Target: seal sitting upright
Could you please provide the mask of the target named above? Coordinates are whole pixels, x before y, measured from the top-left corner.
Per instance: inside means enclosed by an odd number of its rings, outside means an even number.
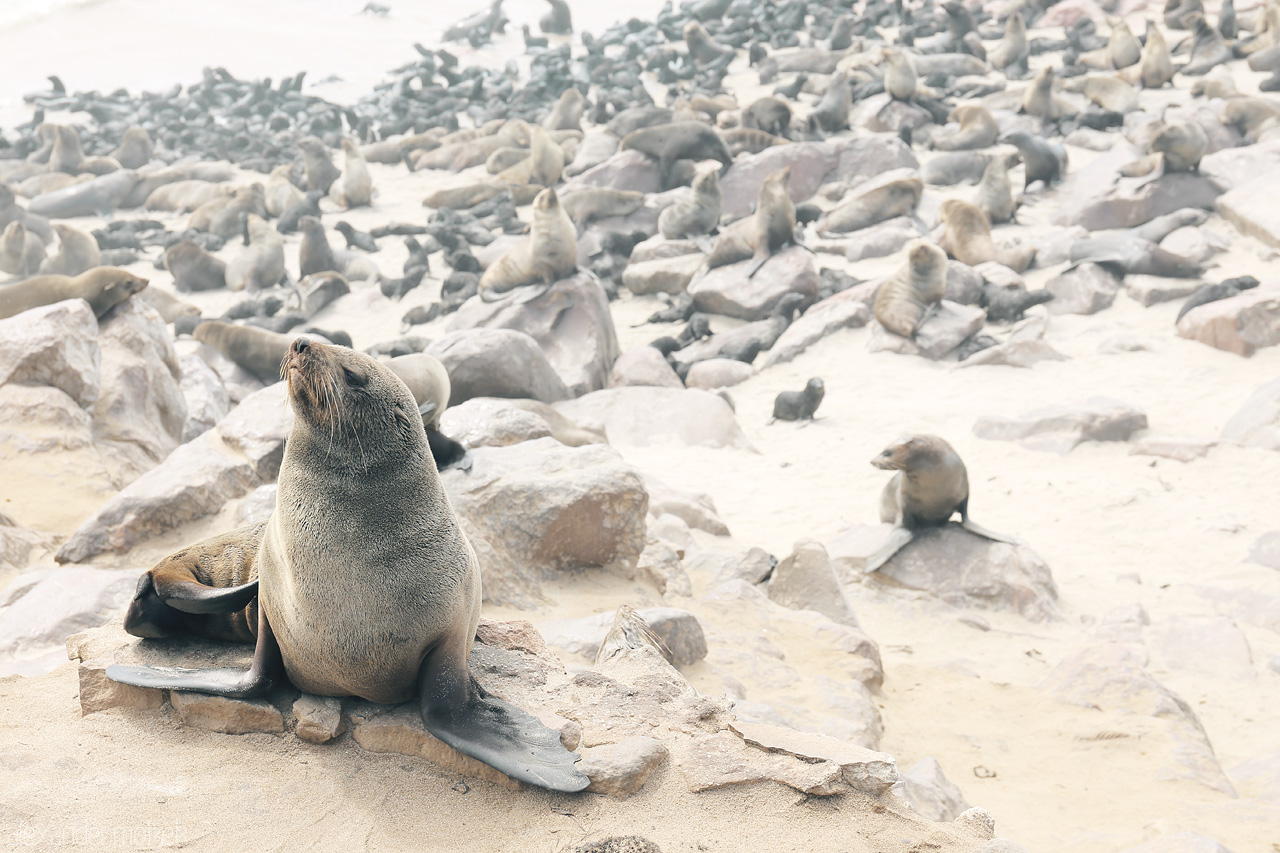
[[[987,530],[968,518],[969,490],[966,467],[952,446],[939,436],[917,434],[900,438],[871,460],[871,464],[880,469],[897,471],[882,491],[880,514],[882,522],[892,522],[895,526],[887,542],[867,559],[865,572],[876,572],[895,554],[912,540],[915,530],[922,527],[945,525],[956,512],[960,513],[962,528],[974,534],[994,541],[1016,544],[1016,540]]]
[[[590,783],[556,733],[529,713],[485,692],[467,666],[480,614],[481,577],[476,555],[459,525],[436,470],[413,394],[389,368],[361,353],[304,339],[294,339],[282,364],[295,417],[280,469],[276,510],[265,525],[257,551],[244,548],[245,536],[230,538],[256,562],[258,580],[221,590],[184,579],[168,585],[161,574],[143,576],[137,597],[154,596],[176,611],[204,613],[241,611],[255,588],[258,599],[255,654],[249,671],[226,669],[193,670],[111,665],[106,675],[119,683],[238,697],[262,695],[284,673],[299,690],[323,696],[356,696],[377,703],[399,703],[417,697],[425,727],[440,740],[518,780],[558,791],[580,791]],[[187,552],[225,549],[225,537],[193,545]]]

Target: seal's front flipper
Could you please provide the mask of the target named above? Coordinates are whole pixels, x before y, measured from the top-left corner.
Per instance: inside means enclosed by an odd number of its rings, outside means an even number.
[[[248,606],[257,595],[259,582],[255,579],[244,584],[223,588],[210,587],[195,581],[169,581],[158,575],[155,580],[156,593],[165,604],[185,613],[198,614],[222,614],[233,613]]]
[[[962,519],[961,526],[967,531],[976,535],[993,541],[1016,545],[1020,544],[1015,538],[996,533],[985,528],[962,515]]]
[[[576,792],[585,789],[591,780],[574,766],[579,756],[563,747],[558,732],[546,726],[533,715],[488,693],[472,677],[465,661],[446,645],[431,652],[422,666],[419,685],[422,717],[425,728],[443,742],[519,781],[555,791]]]
[[[469,472],[472,466],[472,458],[465,446],[435,430],[428,430],[427,434],[429,446],[439,472],[452,468],[456,468]]]
[[[762,254],[758,254],[753,257],[752,261],[747,273],[747,278],[752,278],[768,260],[770,256],[767,252]]]
[[[257,642],[251,667],[247,670],[224,668],[199,669],[111,665],[106,668],[106,676],[115,682],[141,687],[200,692],[233,698],[250,698],[267,693],[283,674],[283,663],[280,650],[263,611],[260,607]]]
[[[888,541],[868,557],[864,569],[865,573],[872,573],[878,570],[902,548],[913,539],[913,531],[905,527],[897,526],[890,533]]]

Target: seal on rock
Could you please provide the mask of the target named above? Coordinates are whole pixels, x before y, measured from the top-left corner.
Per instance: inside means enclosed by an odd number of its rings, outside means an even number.
[[[76,276],[99,265],[101,261],[101,251],[95,238],[91,235],[64,223],[54,223],[52,227],[58,236],[59,242],[57,252],[47,257],[40,266],[40,274],[50,274]]]
[[[881,494],[880,521],[893,523],[894,527],[887,542],[867,559],[865,572],[875,572],[912,539],[916,529],[946,524],[955,513],[961,514],[961,526],[973,534],[995,541],[1016,544],[1016,540],[987,530],[968,518],[969,485],[964,463],[951,445],[937,436],[917,434],[898,439],[870,462],[877,468],[897,471]]]
[[[473,677],[467,663],[479,619],[482,586],[478,561],[450,505],[417,418],[413,394],[389,368],[364,354],[299,338],[292,343],[284,367],[295,417],[281,466],[276,509],[267,523],[256,558],[258,577],[258,624],[253,664],[248,671],[162,669],[111,665],[107,677],[122,683],[240,697],[262,695],[284,674],[296,688],[315,695],[356,696],[375,703],[396,704],[417,698],[425,728],[442,741],[520,781],[559,791],[581,791],[591,781],[573,766],[577,756],[561,746],[560,735],[527,712],[488,694]],[[199,603],[207,611],[219,592],[210,589]],[[165,602],[180,609],[187,601],[179,593]]]
[[[643,128],[627,134],[620,145],[620,150],[637,150],[659,160],[660,189],[664,191],[675,187],[673,168],[677,160],[690,160],[697,161],[715,159],[723,164],[722,175],[732,165],[733,159],[724,142],[711,126],[698,121],[678,121]]]
[[[308,190],[317,191],[326,195],[340,174],[339,170],[334,166],[322,141],[315,137],[304,137],[297,144],[304,158],[304,166]]]
[[[338,270],[338,265],[328,241],[321,220],[312,216],[303,216],[299,222],[303,235],[299,250],[299,275],[304,277],[315,273]]]
[[[441,471],[456,467],[466,470],[471,468],[471,458],[465,446],[440,432],[440,418],[448,407],[451,394],[451,385],[447,369],[438,359],[425,353],[412,353],[388,359],[385,363],[406,385],[414,396],[437,468]]]
[[[506,252],[484,272],[479,283],[479,291],[483,300],[491,302],[516,287],[541,282],[548,286],[572,273],[577,267],[577,242],[576,229],[560,203],[555,190],[549,188],[541,191],[533,202],[533,219],[529,235]]]
[[[148,132],[143,128],[134,126],[127,129],[123,135],[120,145],[108,155],[118,162],[123,169],[140,169],[150,161],[154,150],[154,144]]]
[[[926,239],[916,239],[906,246],[906,263],[895,274],[884,281],[877,290],[873,306],[873,315],[886,330],[910,339],[925,318],[934,310],[945,294],[947,263],[946,252]]]
[[[87,301],[99,319],[109,310],[146,287],[149,280],[141,278],[126,270],[112,267],[97,267],[73,277],[62,275],[42,275],[0,288],[0,319],[7,319],[30,309],[70,299],[80,298]]]
[[[772,96],[766,96],[755,101],[742,112],[742,127],[760,130],[775,136],[785,136],[789,128],[791,119],[791,110],[784,100]]]
[[[332,199],[347,209],[370,205],[373,193],[372,181],[367,163],[354,143],[348,139],[342,139],[342,146],[345,156],[345,167],[340,179],[333,183],[329,192]]]
[[[968,150],[988,147],[995,144],[999,134],[999,129],[995,120],[987,109],[979,105],[971,104],[958,107],[951,112],[947,120],[958,122],[960,126],[957,131],[936,133],[930,140],[933,148],[944,151]]]
[[[699,174],[692,183],[693,199],[679,201],[663,209],[658,219],[658,229],[666,240],[676,240],[708,234],[717,227],[721,215],[722,193],[718,171],[707,171]]]
[[[945,226],[945,232],[938,244],[947,254],[963,263],[973,266],[989,261],[996,261],[1020,273],[1029,267],[1036,250],[1032,247],[997,248],[992,238],[990,223],[985,213],[977,207],[959,199],[948,199],[939,207],[939,217]]]
[[[973,196],[972,203],[986,214],[991,223],[1002,223],[1014,220],[1017,204],[1013,198],[1008,173],[1009,163],[1007,157],[996,155],[991,159]]]
[[[812,420],[825,395],[825,388],[822,379],[814,377],[808,380],[804,389],[798,392],[792,391],[781,391],[775,399],[773,411],[773,420],[795,421],[800,420]]]
[[[1062,147],[1023,131],[1015,131],[1005,135],[1002,140],[1015,146],[1024,165],[1024,193],[1035,181],[1043,181],[1046,188],[1064,177],[1066,169],[1066,152]]]

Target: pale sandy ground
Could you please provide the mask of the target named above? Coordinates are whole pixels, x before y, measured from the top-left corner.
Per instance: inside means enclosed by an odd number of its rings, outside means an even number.
[[[954,443],[970,469],[973,515],[989,528],[1018,534],[1051,565],[1067,620],[1038,626],[1013,615],[985,613],[990,632],[960,621],[961,611],[859,585],[846,587],[864,627],[880,645],[885,665],[883,746],[905,768],[932,754],[970,800],[995,814],[1000,832],[1036,851],[1114,851],[1163,833],[1192,829],[1217,838],[1236,853],[1280,849],[1280,805],[1251,798],[1261,792],[1238,784],[1239,800],[1192,783],[1156,780],[1164,756],[1148,754],[1137,722],[1129,739],[1090,741],[1110,720],[1098,712],[1057,703],[1034,686],[1083,639],[1090,623],[1114,608],[1139,602],[1153,621],[1215,611],[1193,588],[1201,584],[1280,597],[1280,573],[1245,561],[1250,543],[1280,524],[1275,486],[1280,479],[1280,454],[1221,445],[1191,464],[1130,454],[1128,444],[1085,444],[1064,457],[973,437],[975,420],[1106,395],[1146,410],[1152,437],[1212,438],[1257,386],[1280,375],[1280,348],[1245,359],[1178,338],[1172,331],[1177,302],[1143,309],[1122,293],[1112,308],[1092,317],[1052,317],[1048,338],[1070,361],[1040,363],[1033,369],[956,366],[867,350],[869,330],[842,331],[732,390],[739,421],[758,453],[677,446],[619,447],[629,462],[673,486],[708,492],[736,537],[731,542],[697,534],[702,546],[759,545],[782,557],[799,538],[829,541],[849,525],[874,523],[884,475],[867,461],[903,430],[937,433]],[[0,681],[0,775],[22,804],[5,815],[39,831],[74,832],[81,813],[88,831],[138,824],[175,827],[198,849],[398,848],[449,849],[452,842],[431,838],[432,815],[445,808],[466,825],[469,849],[563,850],[595,827],[647,833],[667,849],[860,849],[853,837],[813,839],[811,845],[741,835],[827,807],[789,794],[704,793],[696,816],[679,812],[678,785],[664,784],[623,805],[532,795],[515,799],[478,784],[464,797],[449,789],[454,780],[406,759],[365,755],[348,745],[326,750],[266,736],[233,738],[155,724],[155,717],[113,712],[79,720],[71,668],[42,679]],[[178,12],[145,0],[87,5],[59,19],[0,34],[0,108],[52,70],[84,85],[165,87],[216,61],[242,76],[310,70],[314,81],[331,71],[367,87],[458,11],[408,36],[381,21],[348,16],[352,4],[321,3],[324,24],[266,57],[254,46],[276,40],[302,4],[221,3],[200,27],[204,41],[178,50],[170,38]],[[1150,671],[1196,709],[1224,769],[1280,748],[1280,677],[1265,664],[1280,648],[1277,634],[1240,621],[1252,649],[1255,676],[1230,680],[1152,656]],[[485,615],[541,621],[660,601],[652,591],[612,576],[585,576],[547,589],[551,603],[534,612],[493,609]],[[360,347],[397,335],[400,315],[435,295],[426,285],[396,304],[365,288],[315,318],[316,325],[346,328]],[[68,472],[53,472],[39,488],[45,510],[26,500],[2,504],[24,524],[64,534],[101,502]],[[440,177],[375,166],[376,207],[341,216],[362,229],[393,219],[419,220],[421,195]],[[1205,226],[1233,240],[1210,279],[1250,273],[1266,281],[1280,272],[1269,251],[1213,216]],[[765,425],[777,391],[800,388],[810,376],[822,376],[828,389],[817,423]],[[231,525],[233,508],[149,544],[113,564],[143,567],[171,549]],[[624,351],[668,332],[668,327],[630,328],[657,307],[653,298],[623,298],[613,311]],[[76,32],[59,49],[68,53],[35,73],[9,47],[54,32]],[[146,42],[150,55],[98,68],[95,31]],[[1098,344],[1119,334],[1148,338],[1154,351],[1103,355]],[[1046,229],[1056,201],[1046,195],[1021,216],[1031,234]],[[394,237],[375,258],[384,272],[396,276],[406,252]],[[130,35],[113,8],[151,14],[156,27]],[[722,692],[718,677],[703,663],[687,673],[704,692]],[[846,267],[865,279],[890,271],[897,261],[883,258]],[[865,849],[888,849],[892,828],[860,825],[853,831],[886,833]],[[219,293],[194,300],[214,314],[232,299]],[[541,4],[512,4],[515,21],[537,18]],[[34,735],[26,727],[35,719],[66,721]],[[61,781],[39,810],[37,792],[53,778]],[[1027,280],[1037,287],[1057,270],[1033,270]],[[1190,100],[1186,93],[1166,90],[1155,102]],[[361,45],[339,52],[334,43],[357,34]],[[1072,149],[1073,169],[1097,155]],[[438,337],[447,320],[413,331]],[[168,275],[152,270],[154,286],[168,286]],[[295,272],[297,237],[286,252]],[[694,576],[696,596],[710,579]]]

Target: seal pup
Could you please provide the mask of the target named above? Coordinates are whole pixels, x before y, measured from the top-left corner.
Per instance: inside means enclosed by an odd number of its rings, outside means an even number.
[[[75,276],[55,275],[42,275],[0,288],[0,319],[7,319],[30,309],[70,299],[80,298],[87,301],[99,319],[109,310],[146,287],[149,281],[122,269],[111,267],[97,267]]]
[[[697,121],[679,121],[671,123],[650,126],[630,132],[622,140],[619,150],[637,150],[659,160],[660,188],[664,191],[676,186],[674,166],[678,160],[690,160],[697,161],[715,159],[723,164],[721,171],[722,176],[733,163],[733,159],[723,141],[712,126]]]
[[[165,269],[173,275],[175,289],[181,292],[187,292],[211,290],[226,287],[226,263],[190,240],[184,240],[167,249],[163,256]]]
[[[985,213],[977,207],[960,199],[948,199],[939,207],[939,217],[945,228],[944,236],[939,240],[939,245],[947,254],[963,263],[973,266],[989,261],[996,261],[1020,273],[1027,269],[1034,257],[1035,251],[1033,247],[998,248],[992,239],[990,223]]]
[[[785,136],[790,126],[791,118],[791,110],[784,100],[771,96],[765,96],[755,101],[742,112],[742,127],[759,130],[775,136]]]
[[[814,377],[808,380],[804,389],[798,392],[792,391],[781,391],[775,399],[771,423],[777,420],[795,421],[800,420],[813,420],[816,411],[825,396],[825,388],[822,379]]]
[[[63,223],[54,223],[52,227],[58,236],[59,243],[56,253],[49,255],[40,266],[40,273],[44,275],[54,274],[59,275],[76,276],[99,265],[101,261],[101,252],[96,239],[83,231]]]
[[[971,533],[993,541],[1016,544],[1016,540],[983,528],[968,518],[969,485],[964,463],[951,445],[937,436],[915,434],[897,440],[870,462],[875,467],[896,472],[881,494],[880,521],[895,524],[887,542],[868,557],[864,570],[868,573],[877,571],[912,539],[916,530],[924,527],[945,525],[957,511],[961,516],[961,526]]]
[[[1190,311],[1202,305],[1236,296],[1246,290],[1256,288],[1259,284],[1258,279],[1252,276],[1243,276],[1226,280],[1220,283],[1207,284],[1199,288],[1190,295],[1181,307],[1175,319],[1175,324],[1179,321]]]
[[[699,174],[692,183],[693,195],[691,199],[679,201],[663,209],[658,218],[658,229],[666,240],[676,240],[706,235],[716,228],[720,221],[722,194],[719,173],[715,171],[706,171]]]
[[[991,114],[985,107],[970,104],[958,107],[951,111],[947,121],[959,122],[960,128],[954,131],[943,130],[931,136],[930,143],[934,149],[942,151],[956,151],[990,147],[995,144],[999,134],[999,127]]]
[[[893,100],[908,102],[914,101],[918,84],[916,70],[906,52],[899,48],[889,48],[882,51],[882,55],[886,63],[883,80],[885,90]]]
[[[257,214],[249,214],[244,226],[244,232],[249,245],[225,267],[226,286],[232,290],[255,290],[273,286],[285,277],[285,264],[283,246],[283,237]]]
[[[731,59],[735,54],[735,50],[732,46],[719,43],[713,39],[700,22],[690,21],[684,26],[683,35],[690,57],[698,64],[709,64],[718,60]]]
[[[328,151],[321,140],[313,136],[301,138],[297,144],[304,158],[304,166],[308,190],[318,191],[323,194],[327,194],[341,173],[330,159]]]
[[[303,235],[299,251],[299,275],[304,277],[315,273],[338,270],[338,266],[321,222],[318,218],[311,216],[303,216],[299,222]]]
[[[935,244],[921,238],[911,241],[905,249],[906,262],[895,274],[884,281],[877,290],[873,305],[873,313],[877,321],[888,331],[910,339],[926,318],[935,310],[945,294],[947,263],[946,253]]]
[[[253,665],[247,672],[212,670],[195,671],[112,665],[106,674],[116,682],[237,697],[262,695],[284,674],[297,689],[317,695],[356,696],[375,703],[396,704],[417,697],[426,729],[440,740],[518,780],[558,791],[581,791],[591,781],[572,765],[578,756],[561,746],[559,733],[543,725],[534,716],[487,693],[470,673],[467,661],[479,619],[482,583],[477,559],[449,503],[418,420],[413,395],[391,369],[361,352],[312,342],[304,337],[293,340],[283,367],[295,416],[281,465],[276,510],[266,524],[257,555],[259,617]],[[207,590],[199,604],[207,613],[218,600],[218,590]],[[180,609],[187,599],[177,590],[166,603]],[[239,609],[242,590],[225,609]]]
[[[357,248],[370,253],[378,252],[379,248],[374,237],[370,233],[357,230],[350,224],[344,221],[340,221],[333,226],[335,231],[343,235],[348,249]]]
[[[367,163],[354,143],[349,139],[342,139],[342,146],[345,157],[344,169],[339,180],[334,181],[329,193],[333,201],[347,209],[370,205],[373,194],[372,182]]]
[[[555,190],[548,188],[540,192],[533,202],[533,218],[529,236],[509,249],[482,274],[479,284],[479,293],[484,301],[491,302],[514,288],[539,282],[549,286],[555,282],[572,274],[577,268],[577,244],[576,229],[561,204]]]
[[[45,244],[37,235],[28,230],[22,222],[16,220],[8,223],[0,237],[0,270],[12,274],[25,277],[36,273],[45,257]]]

